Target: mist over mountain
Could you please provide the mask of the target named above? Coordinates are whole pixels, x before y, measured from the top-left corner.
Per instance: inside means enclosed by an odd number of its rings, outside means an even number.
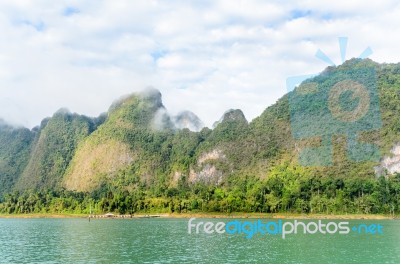
[[[195,132],[199,132],[203,127],[205,127],[204,123],[199,119],[199,117],[192,112],[188,111],[182,111],[172,118],[176,128],[181,129],[187,128],[188,129]]]

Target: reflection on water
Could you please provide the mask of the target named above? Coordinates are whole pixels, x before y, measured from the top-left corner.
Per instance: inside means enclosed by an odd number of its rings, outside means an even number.
[[[87,221],[87,219],[0,219],[0,263],[7,263],[395,263],[399,263],[400,257],[400,221],[379,221],[384,227],[384,235],[357,235],[353,233],[346,235],[293,235],[284,240],[280,236],[266,235],[255,235],[251,240],[239,235],[219,234],[208,235],[204,234],[187,234],[187,225],[188,219],[132,219],[126,220],[106,219]],[[352,224],[369,222],[368,221],[351,221]]]

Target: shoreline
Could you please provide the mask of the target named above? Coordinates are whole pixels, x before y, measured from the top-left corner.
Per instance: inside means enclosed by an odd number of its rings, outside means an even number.
[[[0,219],[31,219],[50,218],[56,219],[79,218],[86,218],[89,216],[82,214],[61,214],[43,213],[35,213],[31,214],[0,214]]]
[[[345,215],[341,214],[334,215],[326,214],[310,214],[278,213],[273,214],[269,213],[233,213],[229,214],[223,213],[153,213],[139,213],[131,216],[128,215],[122,216],[116,214],[114,217],[106,217],[103,215],[96,215],[90,219],[130,219],[153,218],[167,218],[174,219],[182,218],[180,219],[199,218],[234,219],[310,219],[353,220],[399,220],[400,216],[396,215],[395,216],[389,215],[346,214]],[[73,218],[89,218],[89,215],[81,214],[64,214],[38,213],[36,214],[0,214],[0,219],[31,219],[50,218],[54,219]]]
[[[396,220],[400,219],[400,216],[382,215],[351,214],[344,215],[340,214],[335,215],[321,214],[299,214],[287,213],[289,214],[281,213],[277,213],[273,214],[267,213],[234,213],[230,214],[208,213],[197,213],[175,214],[160,214],[160,217],[169,218],[201,218],[242,219],[311,219],[325,219],[338,220],[342,219],[353,220]]]

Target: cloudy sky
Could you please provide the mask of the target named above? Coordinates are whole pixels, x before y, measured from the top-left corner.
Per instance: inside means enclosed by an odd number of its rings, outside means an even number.
[[[193,111],[209,126],[229,108],[241,108],[250,121],[286,92],[286,78],[295,75],[311,74],[322,71],[328,64],[314,56],[319,48],[337,64],[342,63],[337,37],[348,37],[347,59],[358,56],[369,46],[374,53],[369,57],[378,62],[400,62],[400,6],[397,1],[323,1],[319,0],[289,1],[227,0],[214,1],[100,0],[58,1],[48,0],[1,0],[0,8],[0,117],[11,123],[32,127],[63,106],[74,112],[94,116],[107,110],[111,102],[123,95],[151,86],[162,91],[164,104],[170,113],[174,114],[185,109]]]

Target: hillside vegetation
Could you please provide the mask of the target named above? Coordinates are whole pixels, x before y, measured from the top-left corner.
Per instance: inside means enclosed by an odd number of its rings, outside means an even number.
[[[105,115],[95,119],[62,111],[43,121],[40,127],[31,130],[4,125],[0,126],[0,185],[2,197],[0,211],[10,213],[49,212],[87,212],[90,206],[98,213],[112,211],[121,213],[146,212],[187,212],[191,211],[246,212],[351,213],[399,213],[400,176],[395,171],[387,172],[388,165],[382,161],[384,156],[395,164],[396,156],[391,151],[400,141],[400,64],[378,64],[370,60],[353,59],[337,67],[329,67],[319,75],[305,82],[270,106],[258,117],[249,123],[240,109],[228,110],[212,129],[204,128],[199,131],[200,120],[192,113],[185,112],[176,117],[170,117],[162,103],[161,93],[154,89],[124,97],[114,103]],[[371,110],[350,126],[345,122],[337,122],[330,117],[331,107],[327,102],[336,83],[348,79],[372,88],[368,99],[358,99],[348,92],[342,93],[340,107],[350,112],[366,101]]]

